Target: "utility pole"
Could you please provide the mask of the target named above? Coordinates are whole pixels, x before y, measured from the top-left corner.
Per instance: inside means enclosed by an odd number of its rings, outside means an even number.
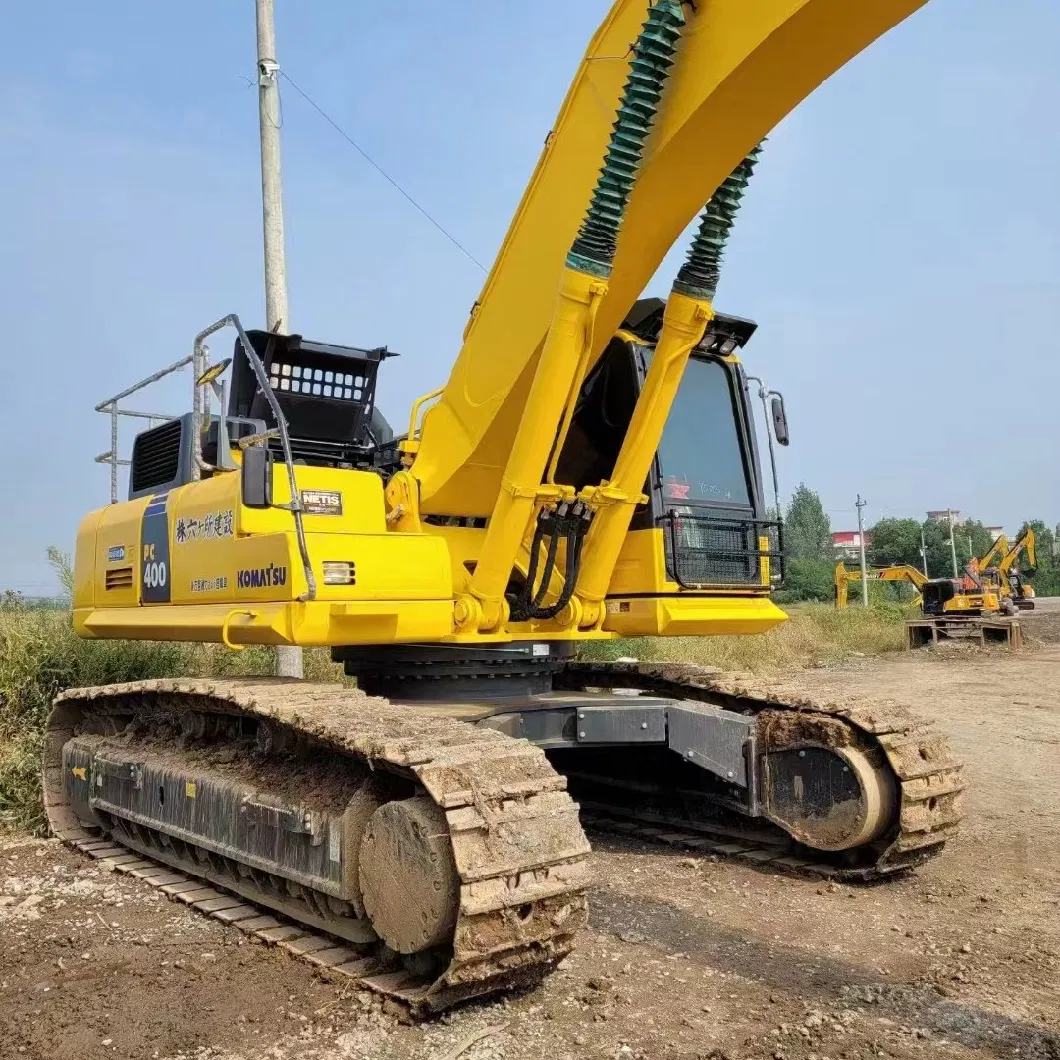
[[[259,117],[263,226],[266,330],[289,332],[281,174],[279,70],[276,54],[273,0],[256,0],[256,15]],[[275,672],[277,676],[303,678],[303,651],[299,647],[278,646],[275,653]]]
[[[868,504],[858,493],[856,503],[858,518],[861,576],[863,605],[867,608],[869,603],[865,540],[863,520],[863,508]]]
[[[958,569],[958,563],[956,553],[954,535],[954,514],[952,510],[948,508],[947,513],[950,533],[949,540],[951,551],[953,574],[954,579],[959,578]]]
[[[925,531],[922,528],[921,533],[921,553],[922,557],[923,571],[925,578],[929,578],[926,543]]]
[[[269,331],[289,330],[281,175],[279,69],[276,59],[274,12],[273,0],[256,0],[259,120],[263,219],[266,326]]]

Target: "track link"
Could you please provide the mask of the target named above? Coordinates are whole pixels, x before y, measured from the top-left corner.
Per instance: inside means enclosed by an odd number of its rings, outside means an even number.
[[[341,686],[270,679],[236,680],[156,680],[69,690],[58,696],[46,736],[44,756],[45,804],[54,834],[84,852],[149,881],[180,900],[406,1004],[413,1012],[438,1011],[469,997],[501,991],[540,979],[572,948],[574,933],[586,922],[589,848],[564,780],[532,744],[453,719],[432,717]],[[216,866],[197,868],[194,859],[175,862],[143,827],[102,835],[79,822],[64,791],[63,749],[93,715],[139,713],[153,708],[239,715],[282,725],[368,769],[407,778],[444,813],[459,886],[459,907],[442,974],[418,972],[376,940],[366,945],[322,931],[320,921],[293,926],[288,918],[300,915],[284,906],[282,919],[244,888],[236,898]]]
[[[850,867],[799,844],[778,844],[775,831],[764,841],[755,841],[749,819],[747,831],[737,835],[712,833],[711,825],[694,821],[616,814],[603,807],[592,807],[584,817],[587,824],[648,839],[692,847],[759,864],[770,863],[779,868],[842,879],[870,881],[919,865],[940,853],[946,841],[954,837],[962,817],[963,766],[950,752],[945,736],[900,705],[883,701],[838,703],[813,697],[782,682],[723,673],[692,664],[635,662],[569,663],[556,682],[569,689],[630,688],[673,699],[695,700],[757,717],[762,745],[769,746],[771,727],[777,720],[827,716],[844,724],[856,740],[878,749],[897,779],[898,811],[893,829],[872,847],[873,860]]]

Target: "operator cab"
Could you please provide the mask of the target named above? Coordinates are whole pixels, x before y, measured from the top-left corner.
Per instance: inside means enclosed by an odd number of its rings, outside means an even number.
[[[630,529],[665,528],[667,573],[683,588],[701,588],[708,585],[760,584],[761,537],[778,538],[778,524],[768,518],[762,494],[760,465],[746,377],[734,354],[748,342],[758,326],[752,321],[717,313],[689,361],[675,399],[644,492],[650,500],[637,509]],[[557,479],[579,488],[610,478],[662,328],[664,301],[650,297],[638,301],[584,383],[557,469]],[[773,542],[767,554],[779,553],[779,541]]]

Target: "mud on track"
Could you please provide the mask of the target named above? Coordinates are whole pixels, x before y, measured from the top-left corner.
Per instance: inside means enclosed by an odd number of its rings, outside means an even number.
[[[460,1060],[620,1058],[859,1060],[862,1056],[1060,1058],[1060,646],[1049,644],[1021,655],[958,651],[859,661],[797,676],[808,690],[886,695],[919,711],[949,733],[966,766],[968,819],[962,837],[916,875],[870,887],[822,884],[594,834],[596,880],[590,924],[573,956],[538,990],[489,1004],[471,1003],[435,1022],[408,1027],[371,995],[325,981],[305,965],[168,900],[141,882],[104,871],[51,841],[0,839],[0,1056],[89,1060],[105,1057],[214,1060],[448,1060],[461,1046]],[[1026,620],[1027,633],[1051,636],[1055,617],[1045,610]]]

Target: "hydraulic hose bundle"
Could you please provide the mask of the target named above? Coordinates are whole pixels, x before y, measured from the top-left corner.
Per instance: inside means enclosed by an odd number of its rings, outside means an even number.
[[[544,620],[556,617],[568,604],[576,586],[585,537],[591,523],[593,513],[579,500],[540,510],[535,528],[525,582],[519,592],[507,595],[511,621]],[[557,565],[559,545],[562,540],[566,543],[562,590],[554,603],[542,606]],[[537,577],[541,550],[547,540],[548,544],[544,566],[539,581]]]

